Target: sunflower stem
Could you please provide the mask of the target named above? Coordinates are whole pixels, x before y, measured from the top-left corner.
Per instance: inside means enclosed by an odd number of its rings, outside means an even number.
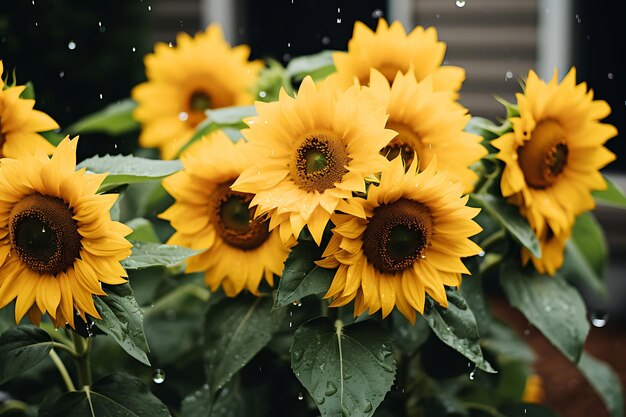
[[[80,387],[88,387],[92,384],[91,373],[91,368],[89,358],[90,340],[84,338],[76,333],[72,333],[72,337],[76,352],[76,361],[78,373],[78,378]]]
[[[3,402],[0,406],[0,416],[13,410],[18,410],[24,413],[28,412],[29,408],[28,404],[18,400],[11,399]]]
[[[77,358],[77,354],[75,350],[70,346],[64,343],[58,342],[54,342],[53,340],[52,345],[52,347],[58,349],[58,350],[62,350],[66,352],[72,356],[73,358]]]
[[[505,230],[504,229],[500,229],[500,230],[494,233],[483,240],[480,245],[483,251],[486,252],[491,247],[500,242],[505,238],[506,234]]]
[[[51,359],[57,368],[66,386],[68,391],[74,391],[76,390],[72,380],[64,364],[54,349],[53,349],[48,353]]]

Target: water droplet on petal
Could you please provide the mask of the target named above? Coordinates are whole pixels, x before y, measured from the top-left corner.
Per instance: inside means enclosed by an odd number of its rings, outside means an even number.
[[[152,377],[154,383],[159,384],[163,383],[165,380],[165,373],[162,369],[158,368],[154,370]]]
[[[485,252],[483,251],[479,252],[478,255],[479,257],[483,257],[485,256]]]
[[[180,112],[178,116],[178,117],[180,121],[184,121],[188,120],[188,113],[184,112]]]

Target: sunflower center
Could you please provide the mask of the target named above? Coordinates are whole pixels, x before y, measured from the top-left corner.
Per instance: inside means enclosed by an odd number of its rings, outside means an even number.
[[[237,192],[230,189],[231,183],[223,183],[216,188],[213,199],[214,204],[213,208],[216,230],[224,242],[233,247],[245,250],[255,249],[264,243],[269,237],[269,231],[268,222],[261,219],[254,219],[254,209],[249,208],[249,204],[253,197],[253,194]]]
[[[40,273],[50,274],[54,275],[69,268],[79,256],[82,245],[77,223],[73,218],[74,213],[67,204],[60,198],[47,196],[36,193],[25,197],[14,206],[9,215],[9,229],[11,244],[21,261],[31,269]]]
[[[410,267],[418,258],[423,257],[432,235],[433,221],[430,210],[424,205],[418,202],[402,198],[393,203],[381,205],[376,208],[363,234],[363,253],[371,264],[381,272],[395,272],[404,270]]]
[[[346,166],[349,161],[346,147],[341,139],[332,134],[324,133],[317,133],[306,136],[295,152],[294,161],[290,168],[291,176],[296,185],[307,192],[311,192],[316,190],[321,193],[330,188],[333,188],[335,183],[341,180],[347,171]]]
[[[382,149],[380,153],[391,161],[401,154],[405,166],[409,166],[412,162],[416,152],[419,159],[427,158],[426,153],[421,140],[417,133],[405,124],[404,123],[392,122],[391,121],[386,123],[386,128],[398,132],[398,135],[392,139],[390,143]]]
[[[531,137],[524,146],[518,149],[518,159],[526,181],[531,187],[538,188],[544,188],[554,184],[567,165],[569,150],[565,137],[565,133],[562,127],[557,122],[550,120],[540,122],[532,133]]]
[[[191,95],[189,101],[189,106],[191,111],[198,112],[203,112],[211,107],[211,99],[209,95],[202,91],[194,91]]]

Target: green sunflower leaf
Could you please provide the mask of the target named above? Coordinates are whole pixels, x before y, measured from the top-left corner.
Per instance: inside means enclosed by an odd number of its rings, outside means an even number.
[[[133,117],[133,112],[138,103],[129,98],[112,104],[97,112],[91,114],[84,117],[67,128],[64,133],[67,134],[80,134],[96,132],[103,132],[115,136],[138,130],[141,126]]]
[[[584,351],[578,364],[579,369],[603,401],[612,417],[624,417],[624,399],[620,381],[618,377],[607,364],[593,357]]]
[[[335,68],[332,56],[333,51],[325,50],[316,54],[294,58],[289,63],[286,68],[286,76],[290,79],[297,81],[301,81],[309,74],[316,82],[325,78],[332,73],[335,72]]]
[[[485,140],[490,141],[497,138],[501,136],[512,128],[511,124],[507,121],[502,125],[498,126],[488,119],[480,117],[472,117],[466,126],[464,130],[470,133],[476,134],[484,138]]]
[[[47,357],[53,345],[51,337],[43,330],[37,327],[29,325],[12,327],[0,335],[0,384],[20,375],[32,368]]]
[[[129,284],[123,284],[119,285],[104,285],[103,287],[108,296],[98,297],[94,297],[94,303],[103,320],[94,320],[94,325],[111,337],[131,356],[146,365],[151,365],[146,354],[149,350],[145,336],[143,326],[143,314],[135,298],[132,290]]]
[[[185,398],[182,403],[180,417],[228,417],[251,416],[246,411],[246,404],[237,386],[231,382],[218,393],[215,396],[207,383],[205,385]]]
[[[109,173],[101,185],[98,192],[102,193],[123,185],[161,179],[177,172],[183,169],[182,163],[177,160],[166,161],[149,159],[130,155],[125,156],[121,155],[106,155],[102,157],[98,156],[86,159],[77,165],[77,169],[84,168],[93,173]]]
[[[521,215],[518,208],[507,203],[507,201],[489,194],[471,194],[469,205],[478,206],[482,208],[508,231],[516,242],[528,249],[535,257],[541,257],[541,250],[539,242],[534,232],[526,220]]]
[[[607,189],[605,190],[592,192],[592,194],[595,199],[599,204],[606,205],[619,208],[626,209],[626,196],[624,192],[615,182],[608,178],[609,177],[603,176],[607,184]]]
[[[98,380],[90,387],[82,391],[75,391],[49,397],[45,399],[39,410],[39,417],[133,417],[147,416],[154,417],[169,417],[170,413],[165,405],[151,393],[148,387],[138,378],[122,373],[113,373]]]
[[[476,320],[473,313],[469,308],[465,300],[459,291],[451,290],[447,290],[448,308],[441,307],[434,301],[430,297],[426,297],[426,303],[424,317],[435,334],[440,340],[464,356],[471,361],[480,369],[486,372],[492,373],[496,373],[492,366],[484,359],[479,342],[480,338]]]
[[[327,291],[335,274],[335,270],[327,269],[317,266],[314,262],[320,258],[323,251],[314,241],[304,240],[300,240],[297,245],[292,248],[290,253],[286,260],[282,275],[278,283],[278,290],[275,304],[275,308],[283,307],[310,295],[323,293]]]
[[[178,265],[186,259],[200,252],[191,249],[179,246],[147,242],[135,242],[132,250],[132,254],[121,262],[122,266],[128,270],[141,269],[158,266],[172,267]]]
[[[226,298],[212,305],[208,310],[205,317],[204,332],[205,347],[204,354],[204,362],[210,388],[214,393],[225,385],[232,377],[238,371],[271,340],[272,336],[279,328],[280,324],[286,313],[286,309],[272,310],[272,298],[267,296],[255,297],[246,294],[233,298]]]
[[[35,98],[35,90],[34,85],[31,81],[27,81],[24,86],[26,87],[22,92],[20,95],[20,98],[25,99],[30,99],[34,100]]]
[[[238,141],[240,136],[233,135],[232,129],[238,131],[247,127],[243,119],[257,114],[255,106],[251,105],[249,106],[236,106],[207,110],[205,112],[207,118],[197,126],[195,132],[186,144],[182,147],[178,153],[179,156],[190,146],[204,136],[214,131],[222,129],[233,141]]]
[[[296,376],[315,400],[322,417],[349,416],[371,416],[380,404],[391,387],[395,378],[396,366],[393,355],[391,337],[384,329],[381,323],[373,320],[366,320],[346,326],[338,319],[334,324],[329,318],[319,317],[304,324],[295,332],[291,349],[291,358],[292,368]]]
[[[608,260],[608,245],[601,227],[595,218],[591,213],[585,213],[577,218],[573,229],[572,238],[567,242],[565,250],[563,267],[561,270],[562,275],[567,279],[576,283],[581,283],[594,291],[600,296],[607,297],[608,293],[606,285],[604,281],[604,275]]]
[[[127,226],[132,228],[133,232],[126,237],[129,241],[135,241],[155,243],[160,243],[160,240],[157,235],[153,225],[150,221],[144,218],[134,218],[125,223]]]
[[[575,363],[579,361],[585,340],[589,330],[589,324],[587,319],[585,305],[578,291],[572,287],[558,274],[552,277],[542,275],[527,267],[523,272],[514,262],[506,262],[501,266],[500,281],[503,289],[511,305],[521,311],[528,320],[545,335],[548,340],[556,347],[570,360]]]

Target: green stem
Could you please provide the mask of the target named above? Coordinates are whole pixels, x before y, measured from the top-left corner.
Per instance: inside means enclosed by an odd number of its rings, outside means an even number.
[[[206,288],[191,284],[185,284],[178,287],[160,299],[151,307],[145,309],[146,314],[153,314],[172,307],[172,306],[181,305],[180,299],[188,295],[193,296],[203,301],[208,301],[211,294]]]
[[[52,341],[52,347],[59,350],[62,350],[68,353],[73,357],[76,358],[77,354],[75,350],[70,346],[69,346],[64,343],[56,342]]]
[[[89,358],[90,340],[82,337],[76,333],[72,333],[72,336],[76,353],[76,361],[78,372],[78,378],[80,387],[88,387],[92,384],[91,375],[91,368]]]
[[[49,354],[53,362],[57,368],[69,392],[70,391],[75,391],[75,387],[69,374],[65,366],[56,352],[53,348],[49,353]]]
[[[505,229],[501,229],[484,239],[480,244],[481,247],[486,253],[488,248],[498,243],[504,239],[506,235]]]
[[[8,400],[0,404],[0,415],[1,415],[12,410],[18,410],[24,412],[22,413],[27,413],[28,411],[28,404],[18,400]]]

